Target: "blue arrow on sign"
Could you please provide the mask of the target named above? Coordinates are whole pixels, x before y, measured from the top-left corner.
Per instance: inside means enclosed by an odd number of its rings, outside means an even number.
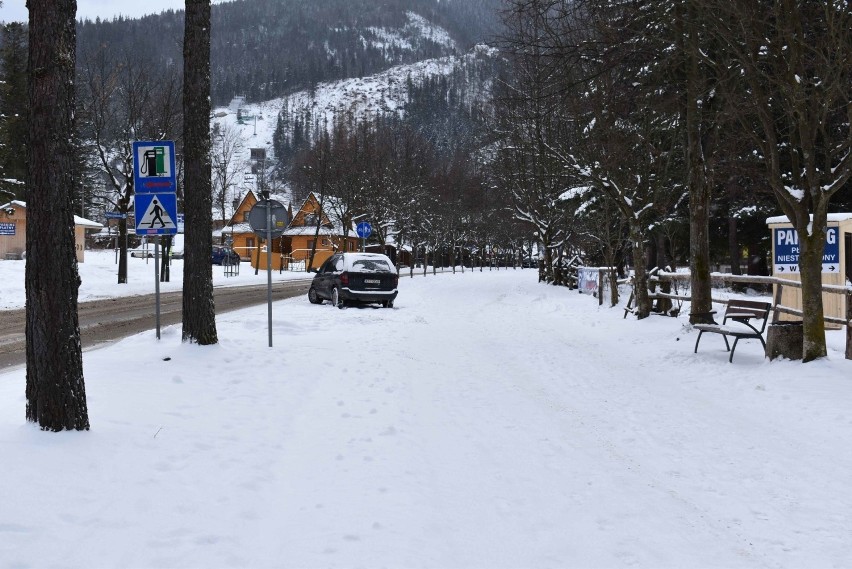
[[[370,236],[372,232],[372,228],[370,222],[359,222],[356,227],[356,233],[360,238],[365,239]]]

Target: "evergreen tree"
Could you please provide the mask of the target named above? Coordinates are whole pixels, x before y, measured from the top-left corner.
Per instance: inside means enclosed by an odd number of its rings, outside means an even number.
[[[80,281],[76,258],[74,221],[71,206],[73,182],[74,68],[76,53],[75,30],[76,0],[29,0],[29,45],[28,96],[30,105],[27,188],[27,251],[29,260],[26,265],[26,417],[44,430],[89,430],[89,424],[83,371],[77,303]]]
[[[218,343],[216,327],[210,252],[212,248],[212,202],[210,118],[210,0],[186,0],[186,15],[184,41],[184,79],[183,102],[184,111],[185,215],[185,253],[183,287],[183,340],[205,345]]]
[[[24,197],[24,180],[26,175],[27,107],[27,31],[22,23],[12,23],[2,26],[2,49],[0,49],[0,123],[0,193],[11,199]]]

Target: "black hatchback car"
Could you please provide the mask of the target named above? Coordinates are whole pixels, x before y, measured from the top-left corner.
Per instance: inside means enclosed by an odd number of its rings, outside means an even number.
[[[213,245],[211,252],[211,263],[217,265],[235,265],[240,263],[240,255],[228,247],[217,245]]]
[[[373,253],[337,253],[328,259],[318,270],[314,277],[308,293],[308,300],[314,304],[321,304],[326,300],[341,308],[350,303],[378,303],[385,307],[393,307],[394,301],[398,293],[398,276],[392,263],[386,255]]]

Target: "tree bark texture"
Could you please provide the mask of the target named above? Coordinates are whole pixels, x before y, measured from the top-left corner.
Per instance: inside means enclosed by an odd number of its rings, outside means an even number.
[[[636,311],[637,319],[643,319],[649,316],[651,312],[652,305],[648,290],[648,273],[646,269],[645,248],[645,241],[644,236],[637,224],[639,222],[635,222],[631,224],[630,233],[634,272],[634,296],[636,303]]]
[[[825,224],[820,225],[814,222],[813,234],[808,235],[806,227],[798,228],[800,252],[799,265],[802,286],[803,334],[803,363],[827,356],[827,348],[825,338],[824,308],[822,300],[822,260],[825,243]]]
[[[76,0],[29,0],[29,132],[27,188],[27,258],[25,277],[26,299],[26,419],[39,424],[43,431],[88,430],[89,426],[83,371],[77,303],[80,281],[76,258],[72,196],[73,182],[74,80],[76,53]]]
[[[119,227],[119,262],[117,278],[117,284],[127,284],[128,280],[127,241],[128,230],[127,223],[127,217],[119,220],[118,229]],[[118,210],[127,213],[126,206],[124,211],[120,209]]]
[[[710,276],[709,219],[711,194],[706,174],[706,167],[701,137],[702,131],[702,118],[698,100],[701,96],[702,76],[699,64],[698,25],[693,4],[689,4],[687,22],[685,28],[686,62],[685,118],[686,130],[686,155],[688,171],[689,206],[690,216],[690,251],[691,295],[690,324],[713,322],[712,313],[712,290]]]
[[[656,254],[656,259],[655,266],[664,271],[671,270],[671,258],[669,254],[668,239],[667,235],[662,231],[657,233],[655,250]],[[672,300],[667,298],[660,298],[656,300],[655,312],[668,315],[674,306]],[[667,281],[660,282],[660,292],[665,293],[671,293],[671,282]]]
[[[210,123],[210,0],[186,0],[184,44],[184,83],[183,88],[185,185],[184,189],[185,237],[185,252],[183,286],[183,319],[182,340],[203,345],[217,344],[218,340],[216,327],[210,254],[212,247],[212,185]]]

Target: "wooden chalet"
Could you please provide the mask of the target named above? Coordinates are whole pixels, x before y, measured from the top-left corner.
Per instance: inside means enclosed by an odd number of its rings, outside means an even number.
[[[313,265],[315,269],[334,253],[343,249],[343,234],[342,225],[335,214],[337,198],[326,196],[318,196],[311,193],[298,210],[294,214],[291,203],[288,207],[291,220],[288,228],[281,237],[273,239],[271,265],[274,270],[308,269],[307,264],[314,241],[317,241]],[[259,265],[261,269],[267,268],[266,247],[262,239],[255,234],[248,222],[248,215],[252,208],[259,200],[253,191],[248,191],[236,208],[233,216],[223,229],[214,233],[214,237],[230,244],[243,260],[249,260],[254,268]],[[359,246],[359,242],[353,226],[349,232],[348,243],[344,250],[355,251]],[[285,203],[286,197],[272,195],[272,199]],[[317,239],[317,216],[321,216],[319,234]],[[324,207],[320,208],[321,201]]]
[[[243,260],[251,259],[251,252],[257,248],[257,239],[248,222],[248,215],[253,206],[259,201],[253,192],[249,190],[236,208],[231,218],[222,229],[214,232],[214,240],[218,239],[221,244],[229,243],[233,250],[238,253]]]
[[[335,211],[341,211],[338,205],[339,199],[332,196],[321,196],[312,192],[293,216],[289,227],[281,237],[284,254],[282,258],[285,269],[297,266],[310,270],[307,265],[312,249],[316,246],[312,267],[318,267],[333,254],[339,251],[356,251],[359,247],[359,241],[354,226],[350,225],[347,237],[344,239],[342,223]],[[317,227],[318,221],[320,226],[318,232]]]

